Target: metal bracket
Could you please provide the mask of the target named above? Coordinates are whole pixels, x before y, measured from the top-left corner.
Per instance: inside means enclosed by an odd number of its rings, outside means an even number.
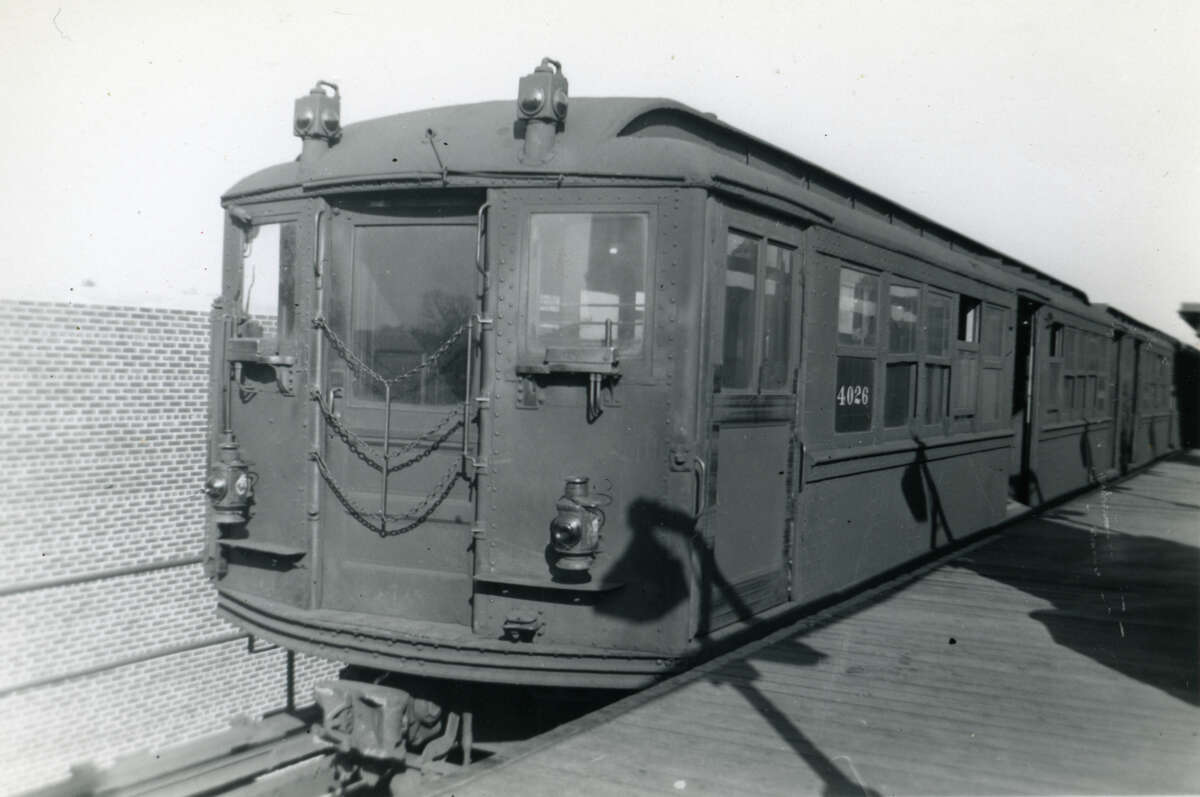
[[[515,642],[528,642],[544,632],[545,621],[540,610],[535,613],[531,612],[516,612],[507,616],[503,622],[502,627],[506,639]]]
[[[669,453],[669,470],[675,472],[691,472],[693,469],[693,449],[690,445],[684,444],[670,446]]]
[[[530,376],[526,375],[522,375],[519,379],[516,391],[516,405],[517,409],[535,410],[539,408],[544,400],[541,396],[537,382]]]
[[[237,364],[244,363],[267,366],[272,368],[277,386],[282,394],[290,396],[295,395],[295,371],[296,357],[268,352],[276,345],[273,338],[230,338],[226,343],[226,361]]]
[[[486,459],[480,459],[465,453],[462,457],[464,465],[464,476],[469,471],[477,473],[487,473],[489,465]]]

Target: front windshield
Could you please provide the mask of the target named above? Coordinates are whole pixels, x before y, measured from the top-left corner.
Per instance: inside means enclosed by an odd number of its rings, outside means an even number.
[[[574,213],[537,213],[530,215],[530,272],[533,284],[531,322],[532,338],[538,346],[570,347],[602,344],[610,321],[614,345],[624,354],[636,354],[642,350],[645,323],[647,254],[649,221],[647,213],[615,212],[582,212]]]

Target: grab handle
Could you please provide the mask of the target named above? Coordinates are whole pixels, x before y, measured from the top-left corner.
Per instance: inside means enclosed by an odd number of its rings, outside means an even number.
[[[707,468],[705,461],[699,456],[693,456],[693,470],[696,476],[695,516],[699,518],[707,508],[707,491],[708,487]]]

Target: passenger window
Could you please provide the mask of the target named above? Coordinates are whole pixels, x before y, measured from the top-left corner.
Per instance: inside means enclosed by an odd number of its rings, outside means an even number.
[[[982,325],[981,346],[984,356],[991,357],[1001,357],[1004,332],[1004,309],[988,305],[984,307]]]
[[[756,285],[759,241],[730,231],[727,238],[722,385],[723,389],[750,389],[753,375]]]
[[[924,419],[927,424],[940,423],[948,414],[950,367],[946,365],[927,364],[926,369],[925,392],[925,408]]]
[[[889,363],[886,367],[885,377],[886,381],[886,390],[884,400],[884,427],[904,426],[914,414],[916,398],[916,379],[917,363],[904,363]]]
[[[889,340],[888,349],[891,354],[916,353],[916,336],[920,294],[920,288],[901,285],[890,285],[889,290]]]
[[[258,224],[248,230],[243,253],[242,272],[242,304],[245,315],[276,318],[280,336],[288,336],[294,331],[294,271],[296,256],[296,222]]]
[[[904,426],[915,416],[917,408],[917,328],[920,309],[921,288],[899,284],[891,284],[888,288],[888,360],[884,369],[884,390],[883,423],[885,428],[894,428]]]
[[[978,360],[974,354],[962,354],[957,363],[955,382],[956,387],[955,394],[954,407],[956,415],[972,415],[975,410],[978,382]]]
[[[759,388],[766,391],[789,388],[789,373],[790,355],[789,346],[791,310],[792,260],[793,252],[769,241],[766,245],[766,260],[764,282],[761,383]]]
[[[420,367],[463,326],[475,308],[475,227],[471,225],[365,225],[355,228],[351,312],[351,345],[377,373],[389,380],[410,373],[392,386],[392,401],[425,405],[447,405],[461,402],[465,394],[466,335],[460,334],[432,367]],[[352,392],[356,397],[382,400],[385,394],[381,383],[355,375]]]
[[[981,304],[980,300],[966,295],[959,295],[958,302],[957,337],[955,371],[953,378],[953,406],[955,417],[966,417],[975,415],[978,394],[979,374],[979,340],[980,334]]]
[[[957,337],[960,342],[969,343],[978,343],[979,330],[980,300],[963,295],[959,297],[959,307],[957,331]]]
[[[950,297],[930,292],[927,298],[926,311],[926,350],[929,355],[938,356],[947,356],[949,352]]]
[[[1042,400],[1048,419],[1052,421],[1058,418],[1059,414],[1060,399],[1062,380],[1062,363],[1058,361],[1049,361],[1047,365],[1047,377],[1042,387]]]
[[[980,414],[982,422],[991,422],[999,420],[1001,393],[1000,387],[1001,369],[985,368],[981,372],[980,381]]]
[[[534,213],[530,218],[530,266],[534,281],[533,339],[541,346],[576,346],[602,343],[611,325],[617,350],[628,355],[642,351],[645,326],[649,216],[644,213],[573,213]]]
[[[871,347],[876,345],[877,312],[878,300],[878,278],[853,269],[842,267],[840,274],[838,329],[838,342],[845,345]]]
[[[1052,324],[1050,327],[1049,352],[1048,356],[1055,358],[1062,357],[1063,353],[1063,334],[1064,330],[1062,324]]]

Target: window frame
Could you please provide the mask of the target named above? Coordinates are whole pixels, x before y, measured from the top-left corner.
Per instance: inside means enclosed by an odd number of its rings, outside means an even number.
[[[783,396],[792,394],[796,391],[795,376],[800,355],[797,319],[803,314],[800,276],[803,258],[801,240],[792,242],[773,232],[774,220],[726,208],[724,219],[718,227],[721,237],[719,243],[721,282],[715,283],[720,290],[720,316],[713,324],[719,326],[721,347],[714,354],[714,368],[719,368],[722,375],[716,393],[732,396]],[[731,234],[755,241],[756,250],[751,361],[750,366],[750,383],[745,387],[731,388],[724,381],[725,365],[724,361],[726,294],[729,238]],[[768,266],[768,249],[772,245],[790,254],[788,311],[786,315],[787,351],[786,378],[783,385],[763,388],[764,364],[763,353],[764,345],[766,294],[766,274]]]
[[[960,292],[955,292],[955,331],[952,342],[954,361],[951,371],[951,394],[950,403],[951,429],[957,431],[968,431],[973,427],[978,416],[979,398],[979,386],[982,368],[980,338],[984,299]],[[964,362],[974,361],[974,383],[969,406],[958,402],[959,389],[965,376]],[[964,298],[974,303],[971,316],[972,334],[971,338],[961,338],[958,331],[962,318]]]
[[[305,292],[305,254],[312,252],[307,243],[313,235],[310,207],[312,202],[303,200],[285,200],[259,204],[231,205],[225,209],[226,227],[223,294],[231,304],[232,311],[236,319],[234,335],[239,336],[243,325],[257,316],[242,311],[245,306],[245,250],[248,229],[272,225],[293,224],[295,229],[295,260],[291,272],[293,304],[288,313],[281,312],[282,284],[282,267],[279,281],[275,287],[275,312],[272,317],[274,334],[263,334],[264,340],[272,342],[276,353],[289,354],[296,351],[305,332],[296,323],[305,310],[294,298]],[[248,217],[248,223],[241,223],[232,213],[234,206]],[[268,317],[257,313],[258,318]]]
[[[881,431],[882,417],[881,402],[873,399],[869,401],[871,416],[867,428],[860,430],[839,430],[837,424],[837,395],[839,387],[838,370],[843,359],[865,359],[871,362],[872,383],[869,388],[872,395],[878,396],[879,386],[882,382],[880,370],[881,350],[885,336],[880,322],[882,298],[887,290],[884,271],[861,263],[836,257],[836,289],[833,293],[833,339],[832,402],[831,423],[834,439],[845,439],[863,435],[872,435]],[[876,288],[875,327],[875,340],[873,345],[844,343],[841,339],[840,326],[842,273],[845,270],[857,272],[875,280]]]
[[[956,295],[952,290],[931,286],[925,286],[922,308],[922,323],[919,332],[919,350],[921,354],[919,385],[926,388],[919,391],[919,423],[924,434],[948,434],[953,415],[952,398],[956,335],[957,314]],[[945,301],[946,313],[942,354],[930,353],[928,312],[932,304],[931,296]],[[942,387],[944,404],[937,418],[926,420],[929,415],[931,392],[928,388],[930,378],[929,374],[933,368],[946,369],[946,376]]]
[[[385,227],[470,226],[478,230],[476,213],[432,214],[422,215],[426,209],[403,204],[381,208],[369,207],[342,208],[338,215],[341,228],[337,233],[345,250],[340,256],[347,265],[347,273],[336,276],[330,275],[326,292],[331,301],[341,303],[345,312],[341,319],[329,319],[337,334],[351,342],[354,338],[355,317],[360,275],[357,266],[359,254],[358,231],[367,228]],[[331,384],[336,381],[345,391],[339,403],[356,410],[369,410],[383,407],[383,399],[362,393],[356,387],[357,380],[352,370],[332,360],[329,364]],[[461,403],[461,399],[443,404],[428,404],[392,398],[392,412],[414,411],[421,413],[443,412],[446,407]],[[478,303],[479,279],[476,274],[475,303]],[[361,352],[363,356],[370,358],[369,354]]]
[[[921,419],[921,397],[922,354],[925,330],[922,321],[924,317],[926,302],[926,287],[918,281],[888,272],[883,280],[883,290],[881,294],[880,309],[885,310],[887,324],[880,324],[880,348],[882,395],[879,423],[885,439],[889,439],[899,429],[908,436]],[[892,291],[894,287],[916,289],[917,306],[912,351],[892,352],[890,322]],[[886,416],[888,391],[890,386],[888,376],[889,366],[912,365],[909,381],[909,405],[908,416],[903,423],[888,426]]]
[[[978,425],[981,431],[998,428],[1009,423],[1004,407],[1004,395],[1011,395],[1011,387],[1005,390],[1004,372],[1006,363],[1011,356],[1013,328],[1011,309],[983,299],[981,303],[979,333],[979,363],[976,401]],[[988,372],[997,373],[999,390],[997,394],[996,417],[990,419],[983,416],[984,375]],[[988,342],[985,337],[986,325],[984,321],[990,311],[998,312],[1000,320],[998,330],[1000,337],[996,353],[989,353]]]
[[[519,215],[520,232],[517,265],[521,287],[518,301],[524,311],[518,315],[524,320],[518,327],[518,365],[538,367],[544,362],[547,347],[537,343],[531,327],[537,322],[539,275],[534,274],[532,261],[532,216],[539,214],[585,214],[592,213],[647,214],[647,231],[645,297],[643,321],[643,346],[638,354],[620,354],[619,367],[624,377],[643,377],[649,374],[656,344],[655,325],[657,293],[657,266],[660,253],[659,228],[660,209],[657,203],[644,201],[618,202],[572,201],[565,199],[561,202],[531,202],[522,206]]]

